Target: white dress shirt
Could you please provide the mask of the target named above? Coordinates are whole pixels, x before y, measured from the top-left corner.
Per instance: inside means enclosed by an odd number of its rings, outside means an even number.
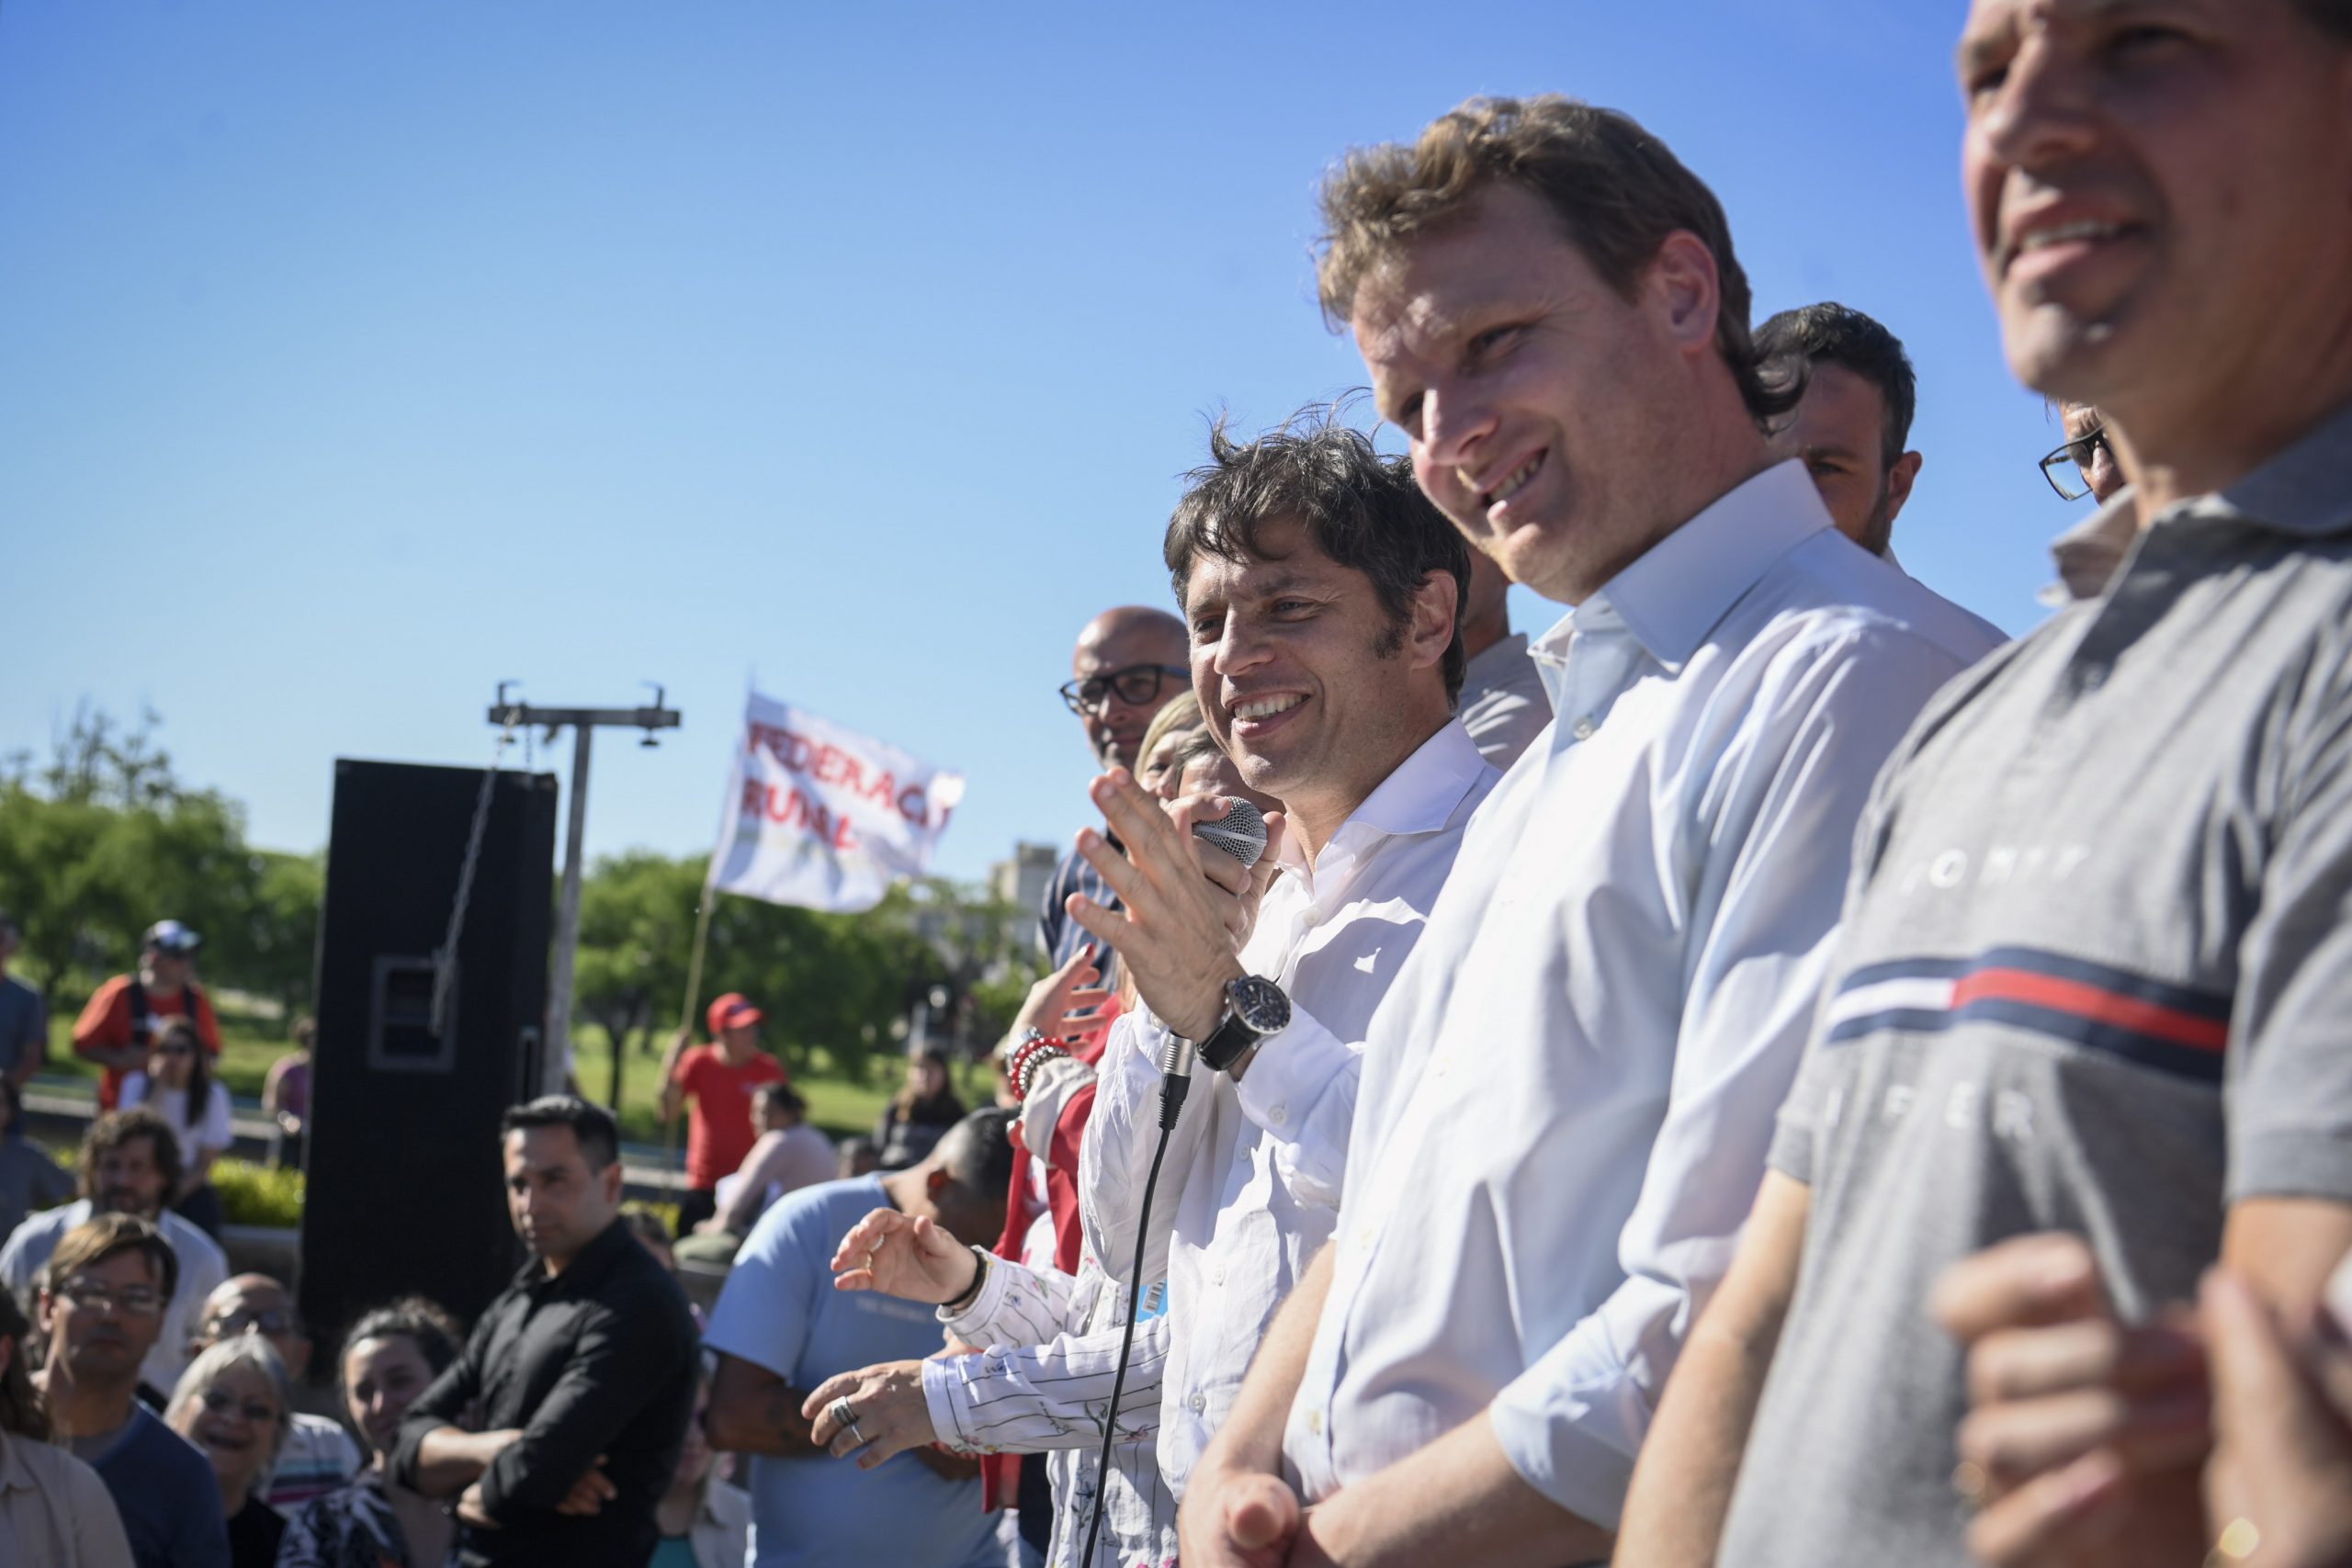
[[[1755,476],[1648,550],[1534,647],[1558,716],[1477,813],[1422,939],[1371,1028],[1331,1288],[1285,1436],[1286,1454],[1310,1500],[1405,1458],[1485,1409],[1515,1470],[1544,1495],[1594,1523],[1614,1528],[1639,1442],[1688,1325],[1724,1271],[1762,1174],[1775,1113],[1795,1071],[1838,916],[1854,825],[1877,770],[1931,693],[1993,645],[1974,619],[1836,533],[1803,466],[1792,460]]]
[[[158,1393],[168,1397],[191,1358],[187,1347],[199,1327],[204,1301],[227,1277],[227,1262],[223,1249],[199,1228],[166,1208],[154,1222],[178,1262],[176,1288],[164,1313],[161,1335],[141,1363],[141,1378]],[[14,1292],[32,1318],[39,1277],[65,1235],[92,1217],[95,1205],[85,1198],[26,1218],[0,1247],[0,1283]]]
[[[1164,1158],[1154,1200],[1150,1255],[1164,1247],[1165,1294],[1148,1291],[1118,1418],[1121,1435],[1139,1438],[1157,1429],[1157,1453],[1139,1443],[1120,1457],[1106,1490],[1102,1563],[1173,1560],[1175,1507],[1191,1468],[1225,1416],[1273,1313],[1334,1225],[1355,1110],[1364,1033],[1376,1005],[1416,942],[1474,811],[1498,781],[1458,721],[1449,721],[1376,787],[1310,862],[1291,836],[1241,957],[1244,968],[1281,984],[1294,1005],[1291,1025],[1261,1042],[1241,1082],[1199,1066]],[[1064,1511],[1051,1562],[1075,1562],[1116,1361],[1143,1189],[1157,1140],[1165,1028],[1145,1009],[1118,1021],[1102,1062],[1080,1162],[1086,1255],[1078,1279],[995,1261],[977,1301],[947,1325],[986,1353],[925,1363],[924,1391],[942,1439],[967,1448],[1059,1450],[1053,1476]],[[1159,1258],[1147,1255],[1144,1279],[1162,1278]]]
[[[1527,634],[1509,634],[1468,661],[1459,704],[1459,717],[1484,758],[1498,769],[1510,769],[1552,720],[1550,700],[1541,674],[1531,657]]]

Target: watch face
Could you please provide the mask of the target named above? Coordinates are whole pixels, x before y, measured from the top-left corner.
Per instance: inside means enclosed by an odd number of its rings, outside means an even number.
[[[1253,1032],[1261,1036],[1273,1034],[1289,1026],[1292,1009],[1287,996],[1273,982],[1252,975],[1227,984],[1227,996],[1235,1015]]]

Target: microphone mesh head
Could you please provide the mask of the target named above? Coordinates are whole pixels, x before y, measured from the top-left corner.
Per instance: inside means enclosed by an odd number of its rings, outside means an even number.
[[[1218,819],[1195,823],[1193,833],[1241,863],[1246,867],[1253,867],[1267,848],[1268,835],[1262,814],[1250,802],[1235,798],[1228,812]]]

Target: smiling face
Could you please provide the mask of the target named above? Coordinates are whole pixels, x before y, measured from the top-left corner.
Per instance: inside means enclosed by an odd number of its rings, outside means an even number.
[[[373,1454],[388,1455],[396,1441],[401,1416],[435,1379],[430,1364],[413,1339],[404,1333],[356,1341],[345,1353],[343,1368],[346,1414],[352,1425],[362,1434]]]
[[[1474,547],[1496,558],[1510,578],[1559,603],[1578,604],[1689,515],[1663,495],[1705,435],[1703,417],[1692,413],[1688,364],[1694,352],[1716,359],[1714,277],[1702,245],[1686,233],[1671,237],[1628,300],[1602,280],[1539,196],[1508,185],[1490,186],[1469,203],[1463,218],[1413,242],[1360,288],[1351,321],[1383,414],[1408,435],[1419,485]]]
[[[2015,373],[2041,391],[2100,403],[2139,444],[2189,452],[2242,426],[2255,437],[2283,397],[2339,396],[2324,355],[2342,356],[2352,313],[2352,50],[2324,34],[2284,0],[1975,0],[1958,55],[1968,120],[1962,164],[1975,236]]]
[[[1252,789],[1281,801],[1292,814],[1345,815],[1445,717],[1443,689],[1438,668],[1452,637],[1454,581],[1448,574],[1432,573],[1403,626],[1391,620],[1366,574],[1336,563],[1295,523],[1270,522],[1257,535],[1269,555],[1235,562],[1204,552],[1193,564],[1182,596],[1191,630],[1193,685],[1216,744]]]
[[[176,1413],[175,1428],[209,1457],[225,1492],[242,1495],[276,1455],[283,1411],[269,1380],[251,1365],[231,1364],[220,1368],[208,1386]]]

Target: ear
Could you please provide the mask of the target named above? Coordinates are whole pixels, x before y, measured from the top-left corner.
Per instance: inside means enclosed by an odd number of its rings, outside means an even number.
[[[953,1180],[944,1168],[934,1167],[928,1174],[925,1179],[925,1194],[936,1204],[940,1198],[953,1184]]]
[[[1686,356],[1715,352],[1715,323],[1723,313],[1723,284],[1715,270],[1715,255],[1705,241],[1687,229],[1678,229],[1658,243],[1657,254],[1652,257],[1644,288],[1657,307],[1667,332]]]
[[[1904,453],[1889,471],[1887,482],[1887,521],[1891,525],[1899,514],[1910,493],[1923,463],[1923,455],[1916,450]]]
[[[622,1161],[616,1156],[600,1175],[605,1200],[616,1206],[620,1202],[625,1184],[625,1169]]]
[[[1409,668],[1417,670],[1440,667],[1452,642],[1460,612],[1460,585],[1451,571],[1431,570],[1413,593],[1406,629],[1405,648]]]

